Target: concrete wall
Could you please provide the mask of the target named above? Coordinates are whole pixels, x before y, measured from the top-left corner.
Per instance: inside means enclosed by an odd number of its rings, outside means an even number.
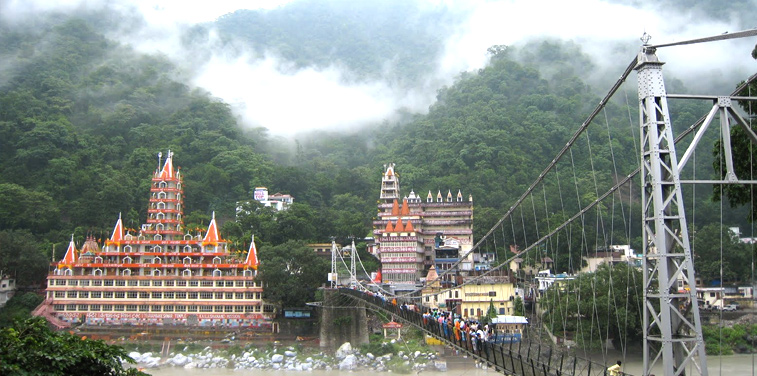
[[[368,323],[366,312],[363,302],[358,302],[340,295],[336,290],[324,290],[324,301],[321,316],[320,341],[320,347],[324,349],[335,350],[345,342],[350,342],[353,347],[357,347],[363,344],[367,344],[369,340]]]

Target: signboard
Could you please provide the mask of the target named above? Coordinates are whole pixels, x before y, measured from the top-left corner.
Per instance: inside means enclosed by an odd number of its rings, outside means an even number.
[[[284,313],[284,317],[287,318],[311,318],[311,311],[307,310],[286,310],[285,308]]]
[[[267,188],[259,187],[261,188],[255,188],[253,195],[254,200],[259,201],[267,201],[268,199],[268,192]]]
[[[264,319],[263,315],[250,313],[245,314],[239,313],[235,314],[229,313],[209,313],[205,314],[201,313],[147,313],[115,312],[56,312],[55,315],[70,318],[78,318],[85,313],[88,319],[156,319],[183,319],[189,316],[196,316],[199,320],[208,319]]]

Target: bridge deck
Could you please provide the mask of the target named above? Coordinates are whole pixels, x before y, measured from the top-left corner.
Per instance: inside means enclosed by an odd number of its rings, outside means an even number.
[[[425,322],[421,313],[409,310],[405,310],[379,297],[351,289],[339,288],[341,294],[364,302],[375,308],[395,316],[401,320],[418,328],[427,334],[441,341],[446,345],[464,352],[478,361],[484,362],[498,371],[507,375],[538,376],[607,376],[606,366],[555,349],[550,345],[523,340],[517,343],[499,344],[488,342],[479,342],[475,344],[462,332],[458,340],[451,327],[432,321]]]

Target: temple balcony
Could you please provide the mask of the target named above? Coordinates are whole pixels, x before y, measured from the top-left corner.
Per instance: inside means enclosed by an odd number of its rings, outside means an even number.
[[[183,200],[182,199],[170,198],[152,198],[152,196],[149,200],[150,203],[158,203],[160,202],[178,204],[182,204]]]
[[[161,187],[163,188],[153,186],[150,190],[151,192],[158,193],[162,191],[162,192],[173,193],[181,193],[183,192],[181,188],[173,187]]]
[[[167,213],[182,214],[182,211],[177,209],[165,208],[160,209],[154,208],[149,208],[148,211],[148,213]]]

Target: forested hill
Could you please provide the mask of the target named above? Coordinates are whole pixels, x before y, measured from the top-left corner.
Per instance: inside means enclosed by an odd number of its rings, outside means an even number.
[[[161,57],[140,55],[107,39],[83,19],[55,20],[51,18],[26,32],[4,25],[0,26],[0,49],[4,80],[0,89],[0,226],[4,250],[15,241],[27,247],[3,255],[1,268],[8,272],[16,254],[21,258],[37,256],[43,273],[53,243],[58,245],[57,252],[65,252],[64,241],[73,232],[80,238],[89,234],[103,238],[122,212],[127,226],[136,227],[145,221],[150,174],[157,166],[157,152],[172,149],[185,173],[187,214],[196,211],[201,215],[185,218],[189,223],[205,221],[211,209],[233,214],[234,201],[250,193],[250,184],[262,184],[271,178],[273,167],[265,158],[256,152],[256,144],[263,139],[260,133],[241,130],[227,106],[177,80],[180,76],[177,68]]]
[[[273,53],[298,67],[309,66],[324,68],[335,64],[350,70],[352,80],[382,79],[406,87],[421,85],[428,77],[428,70],[441,58],[445,41],[465,17],[461,12],[454,13],[443,7],[432,7],[416,1],[394,0],[375,2],[358,2],[346,0],[300,0],[292,3],[283,8],[266,11],[240,10],[222,17],[211,25],[198,26],[191,34],[192,38],[206,38],[212,25],[228,43],[242,43],[251,47],[261,56],[267,53]]]
[[[368,235],[376,207],[383,163],[396,162],[404,193],[460,189],[465,195],[472,194],[476,203],[475,228],[477,240],[525,188],[568,139],[599,99],[579,77],[576,67],[590,67],[591,61],[572,45],[544,41],[519,49],[497,46],[491,49],[491,64],[479,71],[462,73],[453,85],[442,88],[427,115],[406,114],[401,121],[388,121],[353,135],[322,132],[300,138],[291,158],[280,157],[289,152],[263,130],[242,127],[227,104],[190,85],[184,69],[162,56],[141,54],[108,38],[109,16],[83,13],[74,18],[59,14],[39,17],[34,27],[24,28],[0,20],[0,270],[17,272],[20,284],[43,281],[54,245],[59,260],[72,233],[79,244],[88,235],[107,238],[120,212],[127,227],[135,228],[145,221],[151,172],[158,166],[157,152],[172,150],[185,178],[185,222],[189,228],[206,226],[213,210],[223,223],[222,234],[241,249],[252,233],[265,245],[277,245],[292,240],[325,242],[333,235],[345,243],[348,236]],[[361,29],[364,34],[335,30],[336,20],[310,26],[325,28],[324,36],[344,35],[344,41],[331,40],[335,54],[319,61],[318,49],[291,50],[297,43],[297,13],[272,15],[237,12],[217,21],[228,37],[273,33],[268,43],[293,56],[291,60],[326,63],[334,57],[366,77],[382,72],[371,58],[377,48],[397,48],[398,64],[408,83],[428,62],[411,49],[427,50],[429,61],[436,57],[441,44],[434,36],[418,32],[422,26],[400,25],[387,16],[377,17],[375,27],[394,30],[392,41],[369,40],[374,28]],[[295,196],[295,206],[276,216],[264,209],[237,222],[233,220],[236,200],[249,200],[256,185]],[[616,158],[625,172],[636,160],[632,134],[628,132],[628,103],[613,103],[608,109],[608,129],[626,129],[613,134]],[[595,179],[613,181],[610,154],[599,142],[608,138],[606,133],[594,132],[596,175],[588,159],[576,163],[575,174],[579,184]],[[305,46],[327,43],[312,38],[317,32],[304,32]],[[375,50],[355,51],[354,46],[371,42]],[[399,1],[391,3],[395,13],[404,9]],[[446,20],[444,13],[431,17],[434,21]],[[273,161],[291,160],[286,166]],[[249,19],[259,19],[251,27]]]

